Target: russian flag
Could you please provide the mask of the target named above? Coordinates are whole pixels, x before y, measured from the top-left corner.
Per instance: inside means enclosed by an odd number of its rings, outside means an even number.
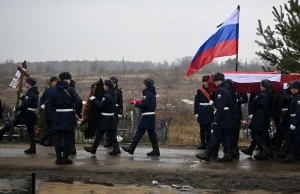
[[[218,57],[229,56],[238,54],[238,46],[239,24],[239,15],[240,11],[238,7],[232,14],[219,28],[216,33],[211,36],[199,49],[192,60],[190,64],[186,74],[188,77],[192,74],[202,69],[206,65],[210,63],[213,59]]]

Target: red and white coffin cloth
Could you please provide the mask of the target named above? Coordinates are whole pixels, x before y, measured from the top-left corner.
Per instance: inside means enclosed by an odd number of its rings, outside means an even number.
[[[282,92],[283,87],[283,83],[289,83],[295,80],[300,80],[300,74],[281,74],[276,71],[274,72],[239,72],[233,71],[231,72],[223,72],[225,76],[225,79],[231,79],[234,83],[234,88],[236,92],[247,93],[256,93],[260,92],[260,84],[261,80],[266,79],[270,79],[268,80],[272,81],[273,87],[276,93],[278,93]],[[212,80],[212,76],[211,74],[209,81],[209,90],[213,92],[217,90]]]

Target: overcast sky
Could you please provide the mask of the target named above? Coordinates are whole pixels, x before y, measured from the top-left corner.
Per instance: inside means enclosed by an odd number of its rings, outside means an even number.
[[[261,19],[264,25],[273,24],[272,6],[284,4],[288,0],[165,0],[50,0],[46,1],[36,0],[0,0],[0,63],[9,58],[18,61],[74,60],[79,59],[96,60],[121,60],[124,55],[126,60],[142,61],[146,60],[159,61],[167,60],[171,61],[179,57],[194,55],[198,49],[216,30],[216,26],[229,17],[239,3],[241,7],[240,20],[240,59],[253,58],[258,47],[253,41],[259,38],[256,34],[257,20]]]

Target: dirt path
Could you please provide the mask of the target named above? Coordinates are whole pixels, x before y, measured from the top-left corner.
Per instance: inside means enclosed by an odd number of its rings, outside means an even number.
[[[31,181],[31,173],[36,173],[37,182],[38,188],[43,186],[47,187],[54,182],[60,182],[72,184],[71,188],[75,187],[74,183],[90,184],[110,187],[118,185],[131,186],[129,185],[146,186],[151,186],[153,190],[152,180],[156,180],[159,185],[170,186],[174,183],[176,186],[187,185],[195,188],[190,193],[197,193],[206,190],[210,193],[233,193],[238,191],[236,190],[247,192],[261,190],[273,192],[295,193],[300,191],[300,161],[290,165],[280,163],[275,159],[267,161],[256,161],[246,157],[242,156],[239,161],[223,164],[215,162],[208,163],[204,162],[199,162],[194,156],[197,152],[196,150],[183,148],[170,149],[170,148],[161,149],[161,158],[148,158],[145,156],[149,148],[138,148],[133,156],[123,153],[118,157],[109,156],[106,149],[100,148],[97,152],[96,156],[89,155],[82,150],[82,147],[78,147],[78,154],[73,158],[74,164],[71,166],[58,166],[54,165],[55,156],[53,148],[38,147],[38,154],[34,156],[27,156],[23,154],[23,150],[28,146],[22,145],[6,145],[0,144],[0,189],[6,185],[1,183],[5,180],[23,180],[23,183],[19,183],[14,185],[30,185]]]

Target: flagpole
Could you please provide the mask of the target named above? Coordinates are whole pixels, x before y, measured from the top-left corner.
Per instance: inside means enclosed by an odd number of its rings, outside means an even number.
[[[237,42],[237,49],[236,62],[236,73],[238,70],[238,58],[239,60],[238,52],[239,46]],[[237,30],[238,38],[239,36],[239,28],[238,26]],[[240,11],[240,5],[238,5],[237,9]]]

